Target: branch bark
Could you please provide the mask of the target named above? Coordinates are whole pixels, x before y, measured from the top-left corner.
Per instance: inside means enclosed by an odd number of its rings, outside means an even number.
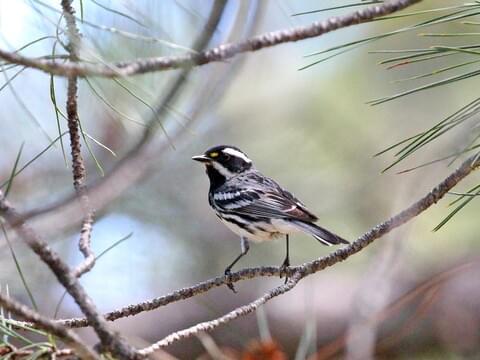
[[[0,191],[0,214],[5,220],[18,234],[26,243],[41,259],[44,263],[48,265],[59,281],[73,298],[94,329],[100,339],[104,349],[110,351],[121,359],[135,359],[140,358],[134,349],[127,344],[119,336],[109,329],[107,322],[99,313],[91,298],[87,294],[70,268],[60,257],[57,253],[52,250],[45,241],[38,236],[23,220],[22,216],[17,212],[5,198],[2,191]]]
[[[476,154],[463,162],[460,167],[453,172],[423,197],[403,211],[369,230],[351,244],[326,256],[296,267],[291,267],[287,272],[295,281],[287,283],[293,285],[284,291],[288,291],[295,286],[297,282],[303,278],[344,260],[360,251],[377,239],[414,218],[436,203],[449,191],[463,179],[480,166],[480,160]],[[149,311],[168,304],[190,298],[196,295],[206,292],[215,287],[221,286],[229,282],[236,282],[262,276],[279,276],[281,269],[277,267],[259,267],[244,269],[231,274],[228,279],[224,276],[215,278],[187,288],[181,289],[167,295],[137,304],[130,305],[121,309],[105,314],[106,319],[112,321],[117,319],[135,315],[144,311]],[[203,324],[199,329],[208,330],[211,326],[215,327],[248,313],[245,309],[250,309],[250,304],[235,310],[220,318]],[[157,343],[151,348],[141,350],[148,352],[195,334],[196,326],[173,334]],[[63,325],[69,327],[83,327],[95,324],[85,317],[84,319],[66,319],[57,321]],[[274,297],[268,294],[258,300],[262,304]],[[5,200],[0,198],[0,210],[5,214]],[[10,219],[9,224],[16,224],[15,219]],[[259,306],[253,305],[255,309]],[[280,288],[276,288],[275,293]],[[36,324],[26,324],[32,326]]]
[[[67,93],[67,101],[66,106],[72,161],[73,184],[82,207],[83,215],[79,241],[79,250],[84,256],[84,261],[78,265],[74,272],[75,276],[79,277],[93,268],[95,264],[95,255],[91,248],[91,233],[93,229],[94,211],[90,205],[85,183],[86,177],[86,170],[84,160],[81,152],[80,131],[77,96],[78,86],[78,79],[75,75],[68,78]],[[64,15],[67,25],[69,60],[74,63],[79,61],[78,47],[79,48],[81,39],[79,31],[76,25],[75,13],[70,0],[62,0],[63,15]]]
[[[192,67],[182,71],[158,100],[154,108],[155,112],[148,120],[146,128],[137,142],[111,170],[103,178],[87,187],[91,206],[98,210],[110,203],[136,182],[140,180],[144,175],[158,159],[158,155],[168,149],[168,138],[160,145],[153,148],[152,141],[159,128],[158,124],[164,121],[168,113],[167,108],[178,99],[184,86],[191,75]],[[25,221],[57,212],[61,214],[74,214],[82,208],[77,196],[71,195],[52,204],[24,213]],[[191,47],[199,51],[205,48],[212,38],[224,13],[226,1],[222,0],[216,0],[203,30]],[[179,130],[170,140],[177,139],[186,132],[192,122],[196,120],[203,104],[209,100],[215,84],[210,87],[203,87],[202,91],[197,91],[196,97],[191,100],[194,104],[190,122],[182,126]],[[234,71],[234,64],[228,69],[228,76]],[[217,83],[225,81],[226,74]],[[210,79],[215,78],[214,74],[210,74]],[[257,12],[253,13],[257,16]]]
[[[398,214],[370,229],[351,244],[339,249],[328,255],[310,262],[305,263],[299,266],[291,267],[286,271],[290,277],[300,274],[302,278],[315,273],[344,260],[360,251],[377,239],[411,220],[436,203],[452,188],[480,166],[480,159],[475,155],[466,160],[453,172],[423,197]],[[258,267],[254,268],[247,268],[233,273],[228,277],[222,276],[211,279],[193,286],[181,289],[164,296],[140,303],[130,305],[105,314],[105,318],[110,321],[134,315],[146,311],[150,311],[168,304],[187,299],[228,283],[265,276],[279,276],[281,269],[277,267]],[[74,318],[70,319],[57,320],[62,324],[69,327],[82,327],[89,326],[88,319]]]
[[[120,358],[134,359],[154,352],[175,342],[212,329],[254,311],[269,300],[294,288],[301,279],[342,261],[360,251],[374,241],[417,216],[437,202],[460,181],[480,166],[480,160],[475,156],[468,159],[456,170],[422,198],[403,211],[366,232],[350,245],[339,249],[329,255],[289,269],[290,280],[249,304],[242,306],[217,319],[205,322],[174,333],[154,344],[137,352],[118,336],[109,330],[105,318],[110,321],[147,311],[200,294],[227,283],[263,276],[279,276],[281,270],[277,267],[261,267],[244,269],[225,277],[218,277],[167,295],[107,313],[103,319],[76,278],[94,264],[88,259],[94,256],[90,249],[90,234],[94,211],[89,210],[85,184],[85,169],[80,151],[79,124],[77,108],[77,77],[94,76],[117,77],[178,68],[185,69],[162,101],[157,114],[175,97],[193,66],[229,59],[238,54],[314,37],[345,27],[373,20],[377,17],[393,13],[422,0],[389,0],[345,16],[331,18],[323,22],[316,22],[309,26],[267,33],[241,42],[224,44],[209,50],[179,56],[144,59],[107,65],[93,65],[79,62],[76,46],[80,40],[76,27],[70,0],[62,0],[70,41],[70,62],[63,65],[47,59],[30,59],[17,54],[0,51],[0,57],[11,62],[43,70],[51,74],[68,77],[68,90],[67,109],[72,155],[74,186],[86,210],[80,240],[80,249],[85,256],[87,265],[72,271],[24,221],[24,217],[17,213],[0,191],[0,213],[7,221],[52,270],[80,307],[86,318],[61,320],[52,324],[59,327],[51,331],[61,331],[64,336],[72,336],[63,326],[74,327],[93,326],[104,346]],[[136,163],[154,131],[154,119],[138,145],[124,160],[127,164]],[[43,319],[25,317],[35,323],[30,326],[44,327]],[[218,21],[226,3],[219,0],[216,4],[224,3],[216,16]],[[200,49],[207,45],[210,37],[206,36]],[[4,297],[0,297],[0,302],[6,303]]]
[[[0,303],[3,308],[26,320],[36,324],[40,328],[60,338],[68,345],[75,349],[77,354],[83,358],[89,360],[94,359],[100,359],[99,355],[93,351],[72,331],[58,323],[45,317],[22,304],[0,293]]]
[[[454,172],[422,198],[400,213],[384,222],[376,226],[367,232],[350,245],[340,249],[327,256],[306,264],[290,269],[290,273],[291,279],[284,285],[278,287],[256,300],[247,305],[238,308],[221,317],[213,320],[198,324],[189,328],[172,333],[163,339],[139,351],[140,354],[148,355],[175,342],[191,337],[203,331],[210,331],[221,325],[252,312],[273,298],[286,292],[294,288],[299,281],[305,277],[337,263],[360,251],[374,241],[399,226],[414,218],[437,202],[452,188],[460,181],[480,166],[480,160],[477,154],[468,159]],[[280,274],[280,268],[276,269]]]
[[[224,61],[242,53],[256,51],[281,44],[317,37],[332,31],[358,24],[368,22],[379,17],[393,13],[420,2],[422,0],[386,0],[385,2],[362,9],[343,16],[335,16],[323,21],[318,21],[306,26],[295,27],[287,30],[281,30],[265,33],[237,43],[226,43],[208,50],[175,56],[146,58],[109,64],[96,64],[69,62],[65,63],[59,63],[53,60],[43,59],[36,59],[23,56],[17,53],[9,52],[0,49],[0,58],[8,62],[38,69],[50,74],[69,77],[76,77],[97,76],[113,78],[142,74],[150,72],[161,71],[202,65],[214,62]]]
[[[242,316],[244,316],[253,312],[268,301],[293,289],[302,277],[302,272],[296,272],[286,283],[273,289],[261,297],[246,305],[240,307],[230,312],[223,316],[213,320],[197,324],[189,328],[172,333],[163,339],[139,351],[140,354],[147,356],[160,349],[168,346],[174,342],[194,336],[202,332],[210,331],[222,325]]]
[[[110,350],[120,358],[136,359],[142,356],[107,328],[104,320],[99,316],[92,301],[86,295],[76,279],[83,272],[81,266],[72,272],[61,260],[25,223],[25,218],[16,212],[0,192],[0,213],[7,221],[31,247],[52,269],[66,289],[74,298],[95,329],[101,340],[104,348]],[[83,205],[88,203],[85,185],[85,168],[80,149],[79,123],[77,109],[77,77],[70,77],[68,81],[67,109],[71,141],[74,187]],[[132,154],[142,154],[146,149],[157,128],[158,119],[166,114],[167,105],[173,101],[179,93],[188,77],[190,69],[185,69],[178,77],[157,107],[156,114],[150,119],[148,127],[138,146],[134,148]],[[224,13],[227,0],[216,0],[204,29],[195,41],[194,46],[201,50],[209,43]],[[62,0],[65,11],[65,16],[70,28],[74,27],[71,36],[71,59],[75,59],[77,55],[74,44],[81,40],[75,30],[75,24],[71,22],[73,17],[73,11],[70,0]],[[85,236],[82,225],[82,233],[80,245],[85,244]],[[35,318],[26,318],[41,328],[42,324],[37,324]],[[132,156],[131,162],[136,163],[137,158]],[[53,322],[57,327],[64,327],[57,322]],[[84,220],[84,224],[92,224]]]

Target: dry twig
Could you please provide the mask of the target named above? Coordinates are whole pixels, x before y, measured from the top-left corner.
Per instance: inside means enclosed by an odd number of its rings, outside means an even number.
[[[78,355],[85,359],[99,359],[99,355],[92,351],[74,332],[55,321],[47,318],[43,316],[24,305],[19,303],[11,298],[0,293],[0,305],[7,310],[24,319],[35,324],[40,328],[56,336],[57,336],[74,349]]]
[[[0,349],[0,355],[4,356],[9,359],[29,359],[41,356],[40,357],[52,359],[75,359],[77,356],[75,350],[72,348],[57,349],[53,348],[54,347],[45,349],[40,354],[36,351],[39,349],[17,349],[11,346],[2,346]]]
[[[177,79],[156,107],[156,115],[149,120],[149,125],[139,141],[115,166],[106,176],[88,187],[91,203],[95,209],[100,209],[117,197],[132,184],[139,180],[148,169],[153,160],[158,156],[159,149],[155,149],[155,156],[152,155],[148,146],[156,130],[155,121],[162,121],[165,115],[165,106],[177,96],[175,92],[180,90],[182,86],[181,79],[186,77],[187,73],[183,72]],[[45,207],[37,208],[25,213],[26,220],[57,212],[73,214],[78,211],[79,205],[76,200],[76,196],[67,196],[67,197]],[[352,22],[354,18],[361,17],[363,23],[382,15],[384,11],[392,12],[400,10],[407,6],[412,5],[417,1],[408,2],[402,1],[389,1],[381,5],[383,10],[379,11],[372,10],[374,7],[355,12],[342,18],[348,19]],[[323,22],[327,24],[337,24],[337,28],[328,28],[326,32],[333,31],[354,24],[344,20],[340,22],[335,16]],[[213,24],[214,15],[213,10],[207,23]],[[208,41],[202,42],[200,37],[196,44],[208,45]],[[191,48],[201,52],[201,48],[194,45]],[[205,28],[204,33],[209,29],[208,24]],[[268,35],[260,35],[259,39]],[[287,32],[297,31],[293,29]],[[218,7],[217,1],[214,6]],[[283,32],[278,30],[278,34]]]
[[[22,217],[11,205],[5,198],[2,191],[0,191],[0,214],[6,221],[18,234],[52,271],[59,281],[73,298],[87,318],[99,337],[105,350],[110,351],[121,359],[135,359],[139,358],[134,349],[124,342],[119,336],[109,329],[108,325],[104,317],[100,315],[95,305],[66,263],[61,259],[59,255],[50,248],[46,242],[42,239],[24,222]]]
[[[57,336],[61,339],[68,345],[75,349],[77,354],[81,356],[84,359],[99,359],[99,356],[88,347],[75,333],[64,326],[39,314],[26,306],[0,293],[0,303],[2,307],[20,317],[35,324],[42,329]]]
[[[294,288],[301,279],[342,261],[362,250],[372,242],[419,215],[438,201],[460,181],[480,166],[480,160],[474,156],[468,159],[430,192],[402,212],[376,226],[361,236],[353,243],[319,259],[291,268],[287,271],[290,279],[287,283],[272,290],[253,302],[233,310],[220,318],[198,324],[186,329],[175,332],[156,343],[137,352],[108,328],[106,320],[114,320],[147,311],[200,294],[227,283],[263,276],[278,276],[281,272],[279,267],[261,267],[244,269],[225,277],[218,277],[155,299],[132,305],[106,314],[103,318],[76,278],[93,266],[94,256],[90,249],[90,234],[94,215],[89,206],[85,183],[85,167],[81,156],[77,104],[77,77],[92,76],[117,77],[178,68],[185,68],[164,97],[154,117],[162,115],[166,105],[176,97],[192,67],[231,58],[241,53],[258,50],[276,45],[315,37],[338,29],[365,22],[398,11],[422,0],[390,0],[344,16],[332,17],[322,22],[316,22],[308,26],[268,33],[235,43],[228,43],[204,51],[224,9],[225,1],[216,1],[209,23],[211,32],[205,31],[196,43],[197,52],[178,56],[141,59],[108,65],[80,63],[77,48],[80,38],[76,27],[70,0],[62,0],[69,36],[69,62],[61,64],[49,59],[33,59],[0,50],[0,57],[8,62],[42,70],[51,74],[68,77],[67,113],[71,140],[74,186],[85,210],[80,239],[80,248],[86,259],[80,267],[72,271],[25,222],[23,217],[15,211],[0,191],[0,213],[11,226],[54,272],[58,279],[75,300],[85,315],[86,319],[66,319],[53,323],[56,327],[46,331],[60,332],[69,340],[74,339],[72,346],[80,346],[79,351],[85,351],[73,333],[62,326],[72,327],[93,326],[105,349],[111,350],[119,358],[132,359],[151,354],[156,350],[204,331],[208,331],[244,315],[249,314],[268,301]],[[156,118],[154,119],[137,146],[121,161],[117,169],[136,162],[143,154],[155,129]],[[52,325],[48,319],[24,316],[36,326],[43,327]],[[6,303],[1,296],[0,302]]]
[[[23,217],[16,213],[0,192],[0,212],[7,220],[12,228],[15,228],[28,243],[37,248],[40,253],[44,253],[45,257],[40,256],[46,262],[48,257],[57,257],[49,264],[59,278],[62,271],[66,282],[73,282],[71,276],[77,277],[90,268],[89,263],[93,266],[93,262],[88,261],[89,257],[86,252],[90,250],[90,230],[84,231],[86,225],[91,228],[91,224],[93,220],[93,213],[89,210],[85,184],[85,166],[81,155],[76,93],[77,93],[77,77],[70,77],[68,81],[67,108],[69,128],[71,140],[74,186],[82,204],[88,211],[83,223],[80,244],[80,248],[86,257],[86,261],[72,273],[47,246],[25,223]],[[97,314],[92,302],[84,293],[80,295],[80,301],[75,297],[64,283],[60,281],[80,306],[83,312],[93,321],[94,327],[102,341],[102,345],[121,358],[135,359],[140,356],[135,350],[122,341],[117,335],[110,332],[100,317],[96,317],[84,311],[84,307],[92,306],[91,310]],[[135,147],[132,153],[141,153],[147,146],[155,131],[158,118],[165,115],[165,110],[168,104],[175,99],[188,76],[190,69],[185,69],[179,76],[158,106],[156,114],[152,118],[139,146]],[[204,30],[193,45],[202,50],[209,42],[223,14],[226,4],[226,0],[216,0]],[[71,48],[71,58],[75,60],[78,56],[74,44],[79,42],[79,37],[73,20],[72,24],[73,11],[69,0],[62,0],[69,29],[73,27],[70,44]],[[30,321],[37,323],[33,318],[26,318]],[[132,156],[132,162],[136,162],[136,157]],[[35,326],[42,327],[41,322]],[[59,261],[56,265],[52,263]],[[60,326],[58,322],[53,323]],[[76,285],[80,286],[76,280]]]
[[[227,43],[208,50],[176,56],[139,59],[129,62],[121,62],[110,64],[96,64],[69,62],[61,63],[46,59],[35,59],[26,57],[17,53],[9,52],[0,49],[0,58],[9,63],[13,63],[41,70],[51,74],[69,77],[75,76],[82,77],[88,76],[121,77],[159,71],[197,66],[229,59],[239,54],[258,50],[286,43],[317,37],[326,33],[353,25],[368,22],[376,18],[396,12],[417,3],[422,0],[388,0],[382,3],[374,5],[347,15],[332,17],[326,20],[314,22],[310,25],[297,27],[286,30],[280,30],[259,35],[246,40],[234,43]]]
[[[139,351],[140,354],[145,355],[151,354],[157,350],[168,346],[173,343],[183,339],[191,337],[201,332],[210,331],[218,327],[235,319],[253,312],[268,301],[293,289],[298,282],[303,277],[301,272],[297,270],[293,275],[286,283],[279,286],[252,302],[248,304],[235,309],[223,316],[213,320],[197,324],[189,328],[172,333],[163,339]]]
[[[73,184],[77,195],[80,199],[83,212],[83,219],[81,227],[79,242],[79,249],[84,256],[84,260],[74,271],[75,276],[79,277],[93,268],[95,261],[95,255],[91,248],[91,233],[93,229],[94,211],[90,205],[85,183],[86,177],[86,170],[84,160],[81,153],[80,130],[78,111],[77,93],[78,89],[78,78],[74,76],[68,77],[67,96],[67,102],[66,106],[72,161]],[[63,14],[67,24],[67,32],[69,40],[68,49],[70,62],[77,62],[79,59],[78,49],[80,45],[80,34],[76,24],[75,13],[70,0],[62,0]]]
[[[192,68],[188,68],[179,73],[167,90],[160,96],[154,108],[154,112],[147,122],[147,126],[140,139],[104,177],[95,183],[88,187],[90,203],[95,209],[100,209],[112,201],[127,188],[139,180],[155,162],[158,158],[158,154],[167,149],[168,141],[164,142],[161,147],[152,150],[150,145],[159,127],[159,123],[163,122],[168,113],[168,108],[179,96],[184,85],[189,78]],[[226,0],[216,0],[203,30],[191,47],[199,52],[206,47],[212,38],[223,15],[226,4]],[[60,209],[62,213],[67,212],[75,212],[81,205],[74,194],[46,207],[35,209],[25,214],[25,221]],[[203,101],[205,95],[209,93],[203,90],[199,94],[198,109]],[[185,124],[175,136],[177,138],[186,131],[189,124]],[[197,116],[191,116],[190,121],[194,120]]]
[[[287,271],[289,276],[300,276],[299,280],[311,274],[315,273],[344,260],[360,251],[374,241],[417,216],[436,203],[451,189],[459,182],[480,166],[480,159],[475,155],[462,162],[460,167],[452,173],[422,198],[398,214],[370,229],[351,244],[337,250],[329,255],[301,265],[292,267]],[[168,304],[186,299],[208,291],[213,288],[224,285],[228,282],[234,282],[264,276],[279,276],[281,269],[277,267],[258,267],[244,269],[231,274],[228,278],[224,276],[214,278],[193,286],[175,291],[170,294],[144,302],[127,306],[121,309],[104,314],[106,319],[112,321],[117,319],[135,315],[144,311],[149,311]],[[89,321],[85,319],[65,319],[58,322],[69,327],[84,327],[89,325]],[[170,343],[184,337],[167,337]]]

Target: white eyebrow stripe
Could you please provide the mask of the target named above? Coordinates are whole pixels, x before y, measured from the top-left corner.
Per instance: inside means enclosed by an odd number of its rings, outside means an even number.
[[[245,162],[250,163],[252,162],[245,154],[235,149],[226,147],[221,151],[223,152],[233,156],[238,157],[244,160]]]

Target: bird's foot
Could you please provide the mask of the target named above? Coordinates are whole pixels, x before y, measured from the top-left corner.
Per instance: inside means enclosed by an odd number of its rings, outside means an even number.
[[[288,271],[290,266],[290,262],[288,258],[286,258],[280,267],[280,277],[281,279],[284,275],[285,277],[285,282],[286,284],[289,278],[288,275]]]
[[[231,270],[230,268],[226,268],[224,274],[227,278],[227,280],[226,284],[228,288],[232,291],[234,292],[232,293],[237,293],[237,292],[231,280]]]

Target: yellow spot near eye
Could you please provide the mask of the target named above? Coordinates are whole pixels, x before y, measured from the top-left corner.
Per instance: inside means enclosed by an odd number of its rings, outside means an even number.
[[[217,152],[212,152],[208,155],[212,158],[215,158],[219,156],[219,153]]]

